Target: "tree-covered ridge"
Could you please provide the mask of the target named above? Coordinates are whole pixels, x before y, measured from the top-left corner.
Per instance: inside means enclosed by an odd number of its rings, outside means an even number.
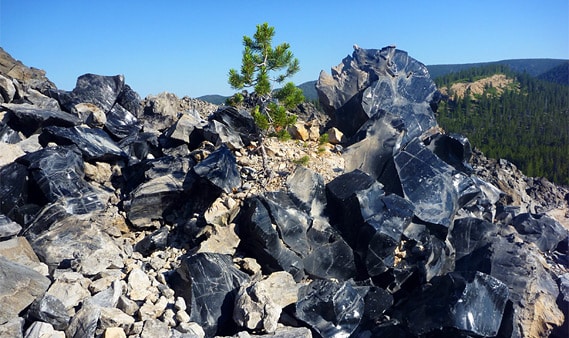
[[[489,65],[489,66],[474,68],[446,75],[435,80],[438,87],[448,89],[453,83],[477,80],[497,74],[503,74],[513,80],[512,84],[498,96],[494,87],[486,86],[482,94],[460,97],[451,93],[442,100],[439,106],[437,120],[441,127],[450,132],[462,133],[468,137],[473,145],[490,157],[507,159],[517,165],[526,175],[545,177],[558,184],[569,185],[569,86],[552,83],[537,79],[526,74],[513,73],[508,67],[501,65]]]

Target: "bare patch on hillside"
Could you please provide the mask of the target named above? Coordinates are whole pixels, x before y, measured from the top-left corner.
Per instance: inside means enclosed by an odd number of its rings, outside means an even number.
[[[512,88],[514,85],[514,80],[505,76],[507,75],[501,74],[496,74],[489,77],[484,78],[473,82],[458,82],[451,85],[450,94],[447,87],[440,88],[441,93],[445,95],[453,96],[456,94],[459,98],[463,98],[468,90],[470,91],[471,95],[480,95],[484,93],[485,88],[490,87],[495,89],[498,96],[502,94],[506,88]]]

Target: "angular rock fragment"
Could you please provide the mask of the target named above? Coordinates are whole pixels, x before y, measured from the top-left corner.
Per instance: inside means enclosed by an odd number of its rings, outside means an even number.
[[[35,319],[51,324],[56,330],[62,331],[66,329],[70,321],[70,317],[63,303],[57,298],[49,294],[45,294],[40,298],[36,299],[31,305],[27,313],[28,316]]]
[[[42,295],[46,291],[50,284],[50,280],[46,277],[26,266],[12,262],[1,256],[0,257],[0,276],[2,276],[2,281],[0,284],[0,304],[3,304],[0,308],[0,325],[5,323],[18,316],[19,313],[30,305],[34,300]]]
[[[451,235],[451,241],[454,247],[461,248],[457,250],[456,271],[479,271],[490,275],[507,285],[509,289],[509,300],[513,306],[507,306],[504,315],[503,335],[512,336],[546,336],[550,330],[563,323],[563,313],[555,306],[543,306],[543,304],[555,304],[559,293],[559,289],[544,265],[541,253],[536,247],[525,243],[514,232],[504,236],[498,226],[491,223],[477,220],[460,220],[455,222]]]
[[[103,205],[95,189],[84,180],[83,161],[77,147],[61,147],[46,148],[26,155],[20,159],[20,162],[27,164],[30,175],[34,180],[44,197],[49,202],[59,202],[63,204],[69,213],[78,214],[85,214],[93,211],[102,209]]]
[[[291,198],[298,206],[302,210],[312,217],[321,217],[326,205],[326,196],[324,180],[322,176],[316,172],[309,169],[303,166],[297,166],[292,174],[287,179],[286,184]]]
[[[106,120],[105,127],[112,136],[119,140],[127,137],[138,132],[142,128],[136,117],[130,112],[124,108],[120,105],[116,104],[112,108],[106,115]]]
[[[91,103],[96,105],[102,109],[105,113],[109,112],[115,104],[119,95],[123,89],[125,84],[124,76],[120,75],[112,76],[104,76],[93,74],[85,74],[78,77],[75,88],[71,91],[67,97],[67,100],[60,100],[60,103],[70,112],[76,104],[83,103]]]
[[[200,134],[205,126],[206,122],[202,120],[198,113],[196,111],[192,111],[187,113],[182,113],[178,120],[171,126],[165,130],[164,135],[174,140],[197,146],[204,139]]]
[[[382,112],[375,115],[366,122],[360,129],[353,139],[353,143],[346,150],[343,155],[345,162],[345,170],[348,172],[358,169],[366,173],[375,179],[387,176],[389,176],[381,181],[395,180],[397,179],[388,175],[389,166],[393,166],[393,156],[400,148],[404,131],[404,121],[399,117],[387,112]]]
[[[405,197],[413,203],[415,215],[423,221],[440,225],[447,228],[449,227],[458,208],[458,200],[459,196],[454,184],[452,167],[445,163],[437,157],[416,138],[398,153],[394,157],[395,164]]]
[[[2,240],[18,235],[18,234],[22,229],[22,227],[17,223],[13,221],[6,216],[2,214],[0,214],[0,240]]]
[[[65,338],[65,333],[62,331],[55,330],[51,324],[45,322],[39,321],[35,321],[29,326],[25,332],[24,338],[46,337],[55,338]]]
[[[546,215],[524,213],[514,217],[512,223],[520,235],[525,241],[535,243],[538,248],[543,252],[552,252],[558,245],[558,244],[569,236],[569,231],[554,219]]]
[[[54,126],[44,128],[42,136],[44,145],[49,141],[53,141],[61,145],[67,145],[74,144],[81,152],[85,160],[90,161],[102,161],[111,162],[119,160],[127,160],[127,155],[103,130],[89,128],[82,126],[67,128]]]
[[[233,107],[222,107],[208,117],[209,121],[216,121],[226,126],[228,130],[239,138],[244,146],[248,146],[253,141],[257,139],[260,131],[251,114],[245,110],[239,110]]]
[[[5,123],[0,121],[0,142],[1,142],[9,144],[15,144],[21,141],[22,139],[16,130],[12,129],[9,125]]]
[[[101,313],[101,309],[96,306],[82,306],[80,310],[73,316],[68,327],[65,331],[66,337],[71,337],[75,338],[84,337],[91,337],[95,336],[96,331],[97,327],[100,317]]]
[[[332,76],[322,71],[316,86],[320,101],[326,111],[333,116],[333,124],[350,138],[368,119],[381,111],[387,112],[401,117],[405,123],[406,134],[404,138],[404,142],[420,135],[427,130],[437,125],[430,106],[436,99],[436,86],[429,76],[427,69],[423,64],[408,56],[406,52],[391,47],[387,47],[380,50],[372,49],[363,49],[356,46],[352,55],[345,58],[339,66],[332,68]]]
[[[9,118],[8,125],[13,129],[22,132],[27,137],[37,132],[40,128],[53,125],[53,126],[70,127],[78,125],[82,122],[75,116],[66,112],[58,110],[49,110],[28,104],[2,104],[3,107],[9,110]]]
[[[161,177],[155,178],[138,186],[130,195],[130,199],[125,206],[127,213],[127,217],[130,222],[139,228],[154,227],[153,221],[161,220],[179,204],[183,191],[183,178],[169,174]]]
[[[249,280],[248,276],[234,267],[230,256],[221,254],[207,253],[200,253],[193,255],[187,255],[182,257],[180,268],[177,271],[181,279],[175,287],[183,290],[182,295],[185,299],[190,309],[190,320],[200,324],[208,337],[221,333],[227,330],[230,325],[233,311],[234,297],[237,288]]]
[[[468,173],[472,173],[472,168],[469,163],[472,156],[472,148],[470,142],[465,136],[453,133],[445,134],[437,133],[426,140],[427,146],[432,152],[448,164],[454,167],[456,170]]]
[[[357,328],[360,324],[365,306],[364,300],[352,286],[351,281],[341,283],[324,280],[316,280],[300,288],[296,305],[296,317],[309,325],[323,337],[349,337]]]
[[[282,270],[289,272],[298,282],[304,275],[304,266],[301,257],[296,253],[287,247],[282,241],[277,230],[273,227],[269,209],[260,197],[252,197],[245,201],[235,222],[238,227],[238,232],[241,239],[240,248],[246,253],[257,259],[267,273]]]
[[[438,330],[451,333],[448,329],[455,329],[464,334],[472,334],[482,336],[496,336],[500,328],[504,311],[509,294],[508,287],[499,280],[489,275],[479,272],[453,272],[444,276],[431,279],[431,285],[410,295],[404,302],[396,306],[397,310],[411,332],[416,335],[422,335]]]
[[[297,294],[299,286],[288,272],[280,271],[272,274],[265,279],[260,281],[241,286],[235,299],[235,304],[233,314],[234,321],[240,326],[245,327],[251,330],[260,329],[268,333],[273,333],[278,329],[277,324],[283,308],[296,302],[298,298]]]
[[[357,192],[370,189],[376,192],[377,198],[383,194],[382,186],[370,176],[362,171],[355,170],[350,172],[340,175],[326,185],[327,205],[327,211],[333,226],[339,230],[345,240],[352,246],[356,247],[357,231],[357,226],[364,221],[361,213],[359,201],[357,197]]]
[[[16,162],[13,162],[0,168],[0,211],[11,219],[23,225],[23,219],[25,211],[21,210],[28,201],[28,171],[26,166]]]
[[[235,157],[227,147],[223,145],[214,151],[206,158],[194,166],[187,175],[184,182],[184,190],[192,197],[189,202],[189,209],[203,212],[223,193],[230,193],[241,186],[241,179]]]

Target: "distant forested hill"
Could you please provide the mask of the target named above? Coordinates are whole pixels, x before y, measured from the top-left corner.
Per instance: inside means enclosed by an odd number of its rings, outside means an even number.
[[[447,131],[461,133],[467,136],[473,145],[481,150],[489,157],[507,159],[517,165],[526,175],[546,177],[555,183],[569,185],[569,86],[543,80],[530,76],[529,72],[519,73],[504,65],[491,64],[486,66],[467,69],[441,76],[435,79],[437,86],[446,96],[439,106],[437,113],[437,120],[440,126]],[[547,75],[558,74],[563,67]]]
[[[429,71],[431,78],[435,79],[450,73],[456,73],[466,69],[477,68],[486,66],[501,65],[507,66],[512,71],[518,73],[527,73],[528,75],[536,77],[560,65],[568,62],[568,60],[558,59],[512,59],[510,60],[504,60],[500,61],[479,63],[459,64],[435,65],[428,65],[427,68]]]

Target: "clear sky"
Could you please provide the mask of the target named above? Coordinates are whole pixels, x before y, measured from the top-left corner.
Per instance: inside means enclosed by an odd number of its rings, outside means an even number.
[[[88,0],[0,0],[0,47],[28,66],[44,69],[49,77],[60,89],[69,90],[74,88],[77,77],[85,73],[108,75],[124,74],[127,83],[143,97],[166,91],[182,96],[196,97],[207,94],[230,95],[235,92],[226,82],[229,68],[240,69],[243,35],[253,36],[257,24],[267,22],[276,29],[275,43],[288,42],[302,69],[292,80],[297,84],[317,79],[321,70],[328,71],[352,51],[353,43],[365,48],[381,48],[388,45],[395,45],[426,65],[482,62],[522,58],[550,58],[569,59],[569,0],[499,0],[385,1],[381,0],[339,1],[289,0],[285,1],[233,0],[200,1]]]

